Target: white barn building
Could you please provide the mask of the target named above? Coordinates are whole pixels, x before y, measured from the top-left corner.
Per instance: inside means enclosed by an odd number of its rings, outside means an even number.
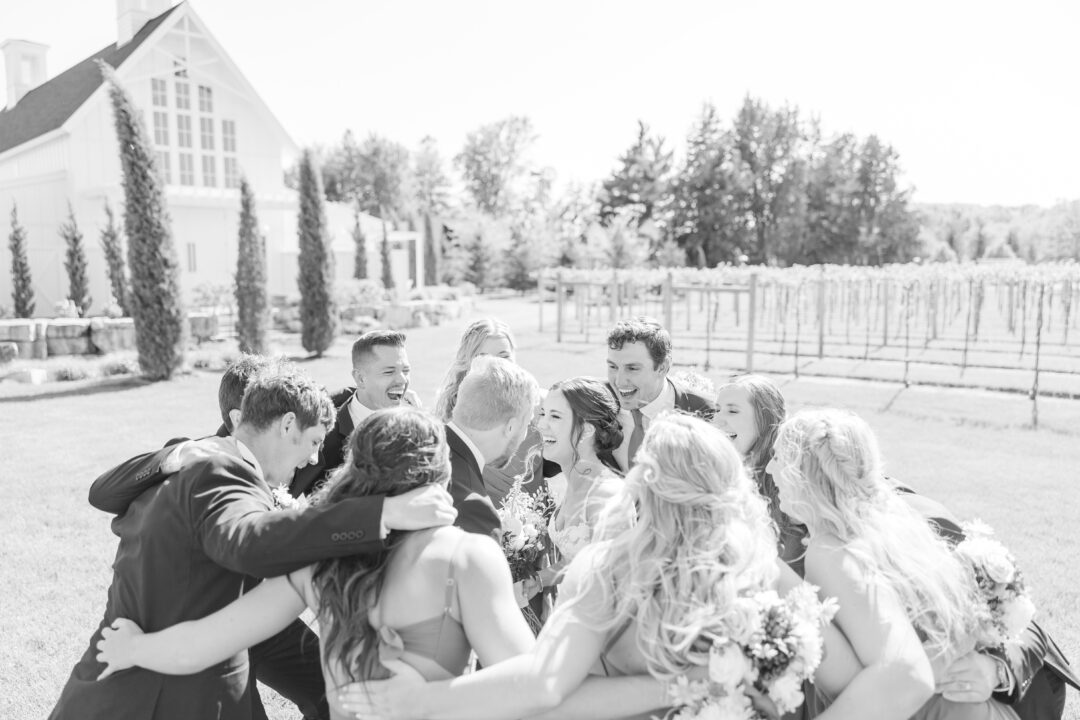
[[[164,181],[185,298],[190,302],[199,286],[231,286],[236,264],[240,175],[245,175],[254,190],[259,223],[267,242],[269,294],[287,296],[297,293],[297,196],[285,186],[284,173],[299,156],[299,149],[187,1],[169,8],[167,0],[117,0],[117,40],[101,51],[50,79],[46,72],[46,46],[23,39],[0,42],[5,68],[8,105],[0,112],[0,220],[4,242],[0,248],[0,306],[12,307],[11,256],[7,241],[13,204],[28,235],[28,251],[38,316],[48,316],[67,295],[68,280],[63,266],[65,245],[58,232],[71,207],[85,239],[93,314],[100,311],[111,295],[100,237],[107,201],[123,224],[122,174],[110,100],[96,61],[106,61],[143,113],[145,127],[154,144],[159,172]],[[398,288],[423,284],[423,255],[416,232],[391,232],[391,263]],[[337,279],[351,278],[353,268],[352,211],[346,206],[327,202],[327,218],[337,261]],[[364,214],[362,222],[368,244],[369,275],[379,277],[380,221]]]

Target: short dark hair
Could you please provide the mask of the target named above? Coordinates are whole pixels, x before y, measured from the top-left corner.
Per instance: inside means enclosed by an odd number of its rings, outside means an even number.
[[[330,397],[325,388],[291,365],[284,363],[275,363],[258,374],[250,380],[241,404],[241,424],[248,425],[257,430],[266,429],[277,419],[289,412],[295,413],[300,428],[304,430],[321,423],[329,432],[335,418],[335,411]]]
[[[658,322],[650,317],[640,316],[625,320],[619,321],[608,334],[607,341],[609,349],[621,350],[627,342],[639,342],[645,345],[654,363],[654,369],[670,357],[672,344],[668,331]]]
[[[406,338],[403,333],[396,331],[379,330],[369,332],[362,335],[355,341],[352,347],[352,363],[355,368],[362,360],[364,355],[371,352],[374,347],[382,346],[393,347],[404,347]]]
[[[270,365],[272,361],[263,355],[242,354],[239,358],[229,364],[220,381],[218,393],[219,410],[225,427],[230,433],[235,430],[229,414],[231,410],[240,410],[244,393],[251,379]]]

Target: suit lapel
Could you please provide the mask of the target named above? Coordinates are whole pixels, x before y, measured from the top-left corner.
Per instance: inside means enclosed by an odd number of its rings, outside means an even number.
[[[467,480],[471,489],[486,495],[486,489],[483,484],[482,479],[482,473],[476,458],[466,443],[458,435],[453,429],[447,426],[446,431],[447,442],[452,453],[459,456],[466,461],[470,470],[470,476]]]
[[[337,418],[336,427],[343,440],[343,444],[348,439],[354,428],[352,417],[349,408],[351,397],[350,401],[346,402],[339,408]]]

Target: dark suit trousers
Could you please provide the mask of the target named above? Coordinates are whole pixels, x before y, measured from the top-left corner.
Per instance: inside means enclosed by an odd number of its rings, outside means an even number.
[[[297,619],[284,630],[272,637],[250,648],[249,655],[255,678],[297,706],[306,720],[328,720],[329,712],[325,691],[325,683],[321,668],[318,638],[304,622]],[[267,717],[257,692],[253,694],[253,719],[263,720]]]

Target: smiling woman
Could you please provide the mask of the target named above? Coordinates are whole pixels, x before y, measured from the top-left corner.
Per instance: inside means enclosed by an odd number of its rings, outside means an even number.
[[[583,547],[601,535],[610,535],[628,526],[631,514],[629,505],[624,501],[624,484],[612,452],[622,444],[623,436],[616,402],[603,382],[592,378],[575,378],[552,385],[543,403],[538,428],[542,436],[544,458],[556,463],[562,468],[567,481],[566,495],[552,517],[549,526],[549,533],[562,559],[541,574],[546,586],[557,585],[561,580],[564,569]]]

